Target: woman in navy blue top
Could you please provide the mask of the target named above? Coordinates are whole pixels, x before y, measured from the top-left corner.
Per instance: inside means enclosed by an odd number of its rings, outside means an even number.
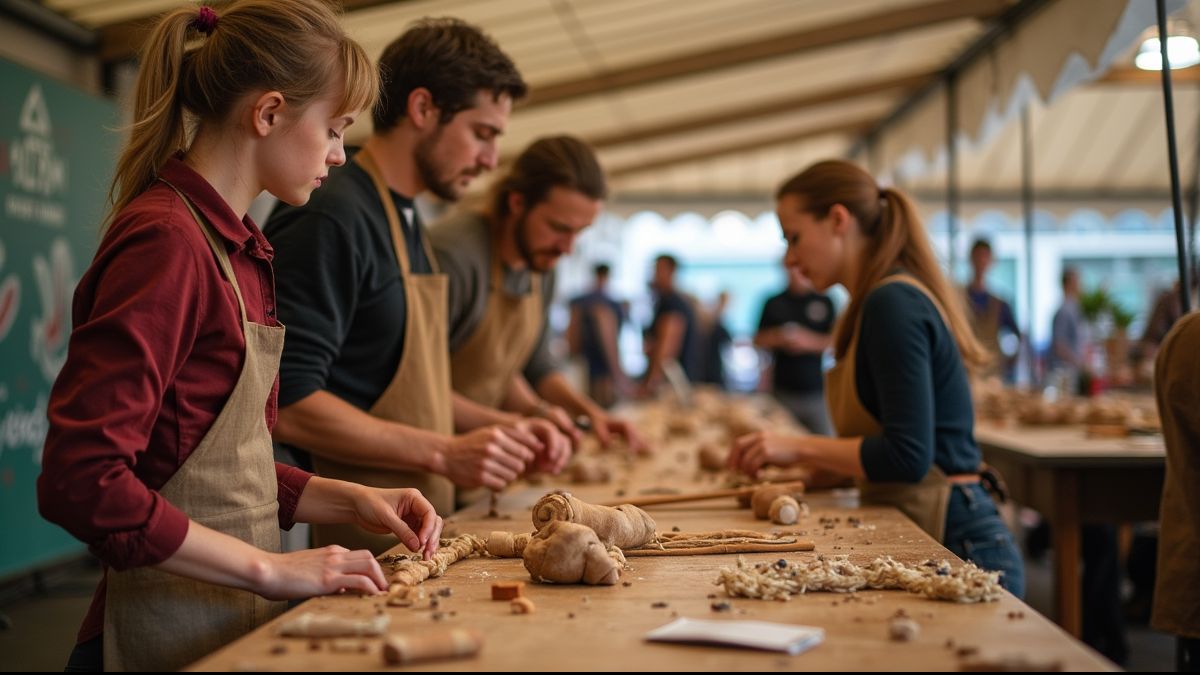
[[[820,290],[842,283],[852,298],[837,328],[834,343],[837,364],[826,376],[826,397],[838,438],[755,433],[736,439],[729,463],[753,476],[763,465],[803,464],[857,479],[864,502],[896,506],[954,553],[987,569],[1003,571],[1001,583],[1019,597],[1023,591],[1023,566],[1012,536],[980,482],[981,452],[973,437],[973,414],[966,366],[984,365],[990,357],[975,338],[956,295],[940,270],[925,230],[908,198],[892,188],[881,189],[870,175],[849,161],[826,161],[815,164],[785,183],[776,194],[778,216],[788,246],[786,264],[798,268]]]

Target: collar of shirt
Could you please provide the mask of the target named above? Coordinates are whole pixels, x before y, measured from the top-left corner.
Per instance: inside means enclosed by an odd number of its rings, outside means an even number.
[[[516,269],[512,269],[506,266],[503,266],[501,285],[503,292],[507,295],[515,297],[526,296],[532,292],[532,275],[528,268]]]
[[[239,218],[208,181],[177,157],[171,157],[159,171],[161,177],[186,195],[197,209],[210,223],[219,236],[227,242],[227,248],[234,251],[246,250],[247,254],[270,261],[273,256],[273,250],[265,237],[249,215]]]

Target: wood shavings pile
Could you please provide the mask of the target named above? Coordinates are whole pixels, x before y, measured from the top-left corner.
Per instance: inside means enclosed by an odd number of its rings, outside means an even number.
[[[739,557],[736,568],[723,568],[715,585],[721,585],[731,597],[788,600],[791,596],[811,592],[852,592],[867,588],[879,590],[903,590],[935,600],[963,603],[995,601],[1001,596],[1003,590],[999,583],[1000,573],[982,570],[969,561],[957,569],[952,569],[947,561],[937,563],[926,561],[918,565],[905,564],[888,557],[882,557],[863,567],[849,562],[848,556],[818,556],[815,560],[805,563],[791,563],[782,559],[773,563],[750,563]]]

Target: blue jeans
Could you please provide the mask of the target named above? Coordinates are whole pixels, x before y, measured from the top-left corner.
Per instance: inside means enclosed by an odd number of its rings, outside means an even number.
[[[1024,568],[1020,552],[1011,533],[1001,518],[991,497],[981,484],[952,485],[947,515],[944,544],[953,553],[963,559],[973,562],[982,569],[1002,572],[1000,582],[1004,588],[1020,599],[1024,595]]]

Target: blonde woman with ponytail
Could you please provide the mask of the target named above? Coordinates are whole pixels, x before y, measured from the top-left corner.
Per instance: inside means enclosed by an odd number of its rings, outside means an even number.
[[[79,538],[105,563],[105,571],[67,669],[178,670],[282,612],[284,600],[351,590],[375,594],[385,589],[383,571],[370,553],[337,547],[281,554],[279,529],[295,522],[348,523],[397,535],[405,545],[428,556],[436,549],[442,521],[417,490],[381,490],[319,477],[273,462],[270,430],[276,421],[278,364],[285,330],[276,319],[271,247],[246,212],[263,189],[290,204],[304,204],[332,167],[345,162],[342,139],[347,127],[377,98],[377,74],[361,47],[347,37],[323,0],[235,0],[221,11],[193,6],[167,14],[150,33],[141,55],[130,136],[118,163],[112,190],[113,203],[96,256],[77,287],[67,360],[52,390],[38,496],[41,513]]]
[[[820,291],[841,283],[851,298],[834,335],[836,366],[826,374],[826,399],[838,438],[755,433],[736,439],[729,464],[752,475],[765,465],[801,464],[857,479],[864,502],[896,506],[954,553],[987,569],[1003,571],[1002,584],[1019,597],[1023,591],[1023,564],[1012,537],[981,482],[982,458],[973,436],[973,414],[966,370],[986,364],[987,354],[975,338],[956,293],[940,270],[926,231],[909,199],[893,188],[880,188],[870,175],[852,163],[836,160],[819,162],[784,183],[776,194],[776,209],[787,245],[786,264],[801,271]]]

